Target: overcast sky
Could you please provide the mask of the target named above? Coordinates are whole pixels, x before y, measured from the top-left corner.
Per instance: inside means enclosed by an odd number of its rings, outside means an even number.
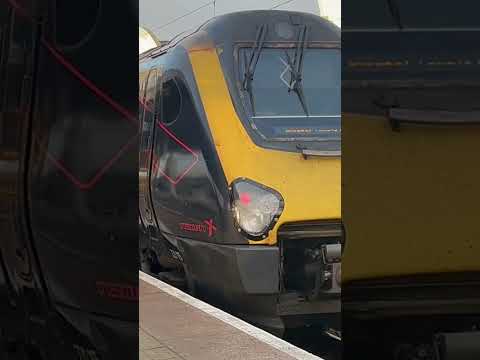
[[[212,1],[208,0],[139,0],[139,5],[140,25],[152,30],[161,40],[168,40],[181,32],[195,28],[214,15],[214,7]],[[320,16],[320,12],[325,13],[334,22],[340,25],[340,4],[341,0],[293,0],[277,9],[290,10],[312,13]],[[261,9],[269,9],[288,0],[216,0],[215,13],[218,15],[235,11]],[[197,11],[178,20],[175,20],[204,5],[206,6]]]

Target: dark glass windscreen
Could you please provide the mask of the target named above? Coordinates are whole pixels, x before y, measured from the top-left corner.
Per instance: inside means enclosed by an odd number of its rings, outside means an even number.
[[[303,65],[301,71],[302,78],[299,91],[295,91],[292,79],[292,67],[288,60],[294,61],[295,55],[295,49],[264,48],[261,52],[252,83],[252,96],[253,102],[247,106],[256,129],[267,139],[304,139],[311,138],[317,140],[340,140],[340,101],[341,57],[339,49],[309,48],[304,51]],[[250,59],[252,49],[240,49],[240,74],[244,68],[245,58]]]

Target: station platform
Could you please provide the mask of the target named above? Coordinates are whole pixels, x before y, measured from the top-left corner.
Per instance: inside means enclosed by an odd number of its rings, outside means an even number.
[[[206,303],[199,300],[147,274],[140,272],[139,339],[140,348],[139,360],[275,360],[290,360],[294,359],[311,360],[324,360],[307,352]]]

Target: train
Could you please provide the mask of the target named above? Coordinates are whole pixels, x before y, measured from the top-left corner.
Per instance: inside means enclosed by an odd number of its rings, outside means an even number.
[[[411,4],[404,2],[365,9],[364,4],[344,3],[342,70],[342,100],[343,162],[342,217],[345,229],[342,282],[342,331],[346,359],[356,359],[359,352],[371,359],[418,360],[479,359],[480,287],[480,231],[477,225],[480,172],[477,162],[480,134],[480,115],[477,98],[480,88],[480,51],[473,45],[480,37],[480,25],[469,2],[458,2],[453,13],[451,4]]]
[[[312,14],[274,10],[255,10],[238,12],[214,17],[192,32],[178,36],[164,46],[142,53],[139,58],[139,109],[140,125],[139,212],[141,269],[183,287],[192,294],[219,306],[279,336],[284,336],[286,329],[319,324],[323,332],[340,341],[341,248],[343,233],[340,206],[341,129],[340,124],[340,29],[331,22]]]
[[[138,130],[136,111],[138,4],[131,0],[120,7],[114,2],[91,0],[76,2],[1,0],[0,5],[0,358],[30,360],[67,359],[95,360],[100,359],[130,359],[138,356],[138,182],[137,178]],[[115,58],[111,50],[116,48],[130,52],[134,58]],[[119,31],[117,21],[124,25]],[[115,13],[114,23],[109,13]]]

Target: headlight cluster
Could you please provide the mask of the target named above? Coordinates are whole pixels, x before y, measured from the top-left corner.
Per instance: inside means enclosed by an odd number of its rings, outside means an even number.
[[[266,237],[268,233],[274,226],[282,212],[284,207],[284,203],[283,199],[279,193],[272,189],[248,179],[243,178],[234,181],[231,188],[232,204],[232,209],[235,221],[239,231],[245,234],[249,239],[260,240]]]

